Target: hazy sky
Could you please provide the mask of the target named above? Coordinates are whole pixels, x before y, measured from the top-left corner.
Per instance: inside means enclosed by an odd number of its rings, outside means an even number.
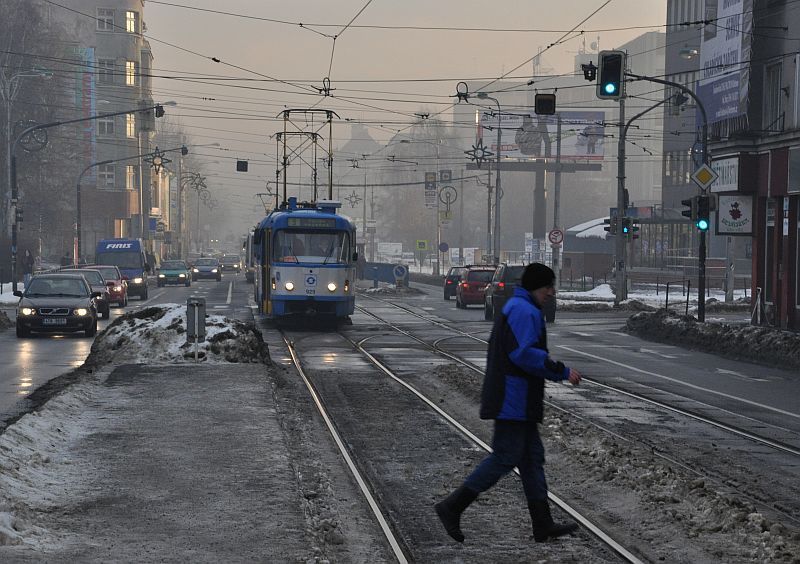
[[[251,171],[247,177],[230,172],[219,173],[250,195],[268,178],[275,178],[275,141],[268,137],[283,127],[274,118],[284,108],[316,107],[335,110],[342,118],[370,122],[370,134],[381,142],[413,120],[413,114],[424,108],[434,113],[448,107],[459,80],[494,79],[506,73],[521,80],[534,72],[530,59],[543,49],[541,72],[570,73],[575,52],[598,41],[600,49],[611,49],[647,31],[664,30],[667,0],[395,0],[166,0],[146,0],[145,10],[146,34],[151,43],[156,73],[196,80],[155,79],[154,99],[178,101],[179,106],[167,110],[179,119],[196,143],[219,142],[227,151],[205,149],[201,152],[225,163],[225,170],[233,170],[227,158],[251,158]],[[368,28],[358,26],[477,28],[507,31],[469,31]],[[334,126],[334,143],[342,144],[350,135],[349,125]],[[328,75],[334,98],[325,99],[316,93]],[[572,28],[585,31],[549,48]],[[227,12],[247,17],[205,12],[197,8]]]

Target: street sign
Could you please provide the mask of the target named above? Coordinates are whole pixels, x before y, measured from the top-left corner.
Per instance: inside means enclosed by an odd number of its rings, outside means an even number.
[[[691,179],[704,191],[708,189],[719,177],[719,176],[712,168],[705,164],[703,164],[691,175]]]
[[[558,229],[552,229],[548,234],[548,239],[552,245],[558,246],[563,242],[564,234],[562,230]]]
[[[416,244],[415,249],[418,251],[428,251],[428,240],[416,240]]]
[[[444,242],[441,242],[438,247],[440,252],[444,253],[448,251],[449,250],[449,246],[448,243]]]

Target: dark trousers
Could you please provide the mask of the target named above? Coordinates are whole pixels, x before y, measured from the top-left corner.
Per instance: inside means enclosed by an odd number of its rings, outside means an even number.
[[[544,449],[538,431],[538,425],[534,423],[516,421],[496,420],[492,444],[493,452],[487,456],[467,478],[464,485],[470,489],[479,493],[486,491],[490,488],[502,477],[511,471],[518,466],[527,502],[547,500],[547,486],[543,468],[544,460]]]

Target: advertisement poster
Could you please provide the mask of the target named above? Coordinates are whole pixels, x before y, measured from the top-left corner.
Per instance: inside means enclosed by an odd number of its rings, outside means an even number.
[[[701,71],[697,94],[703,103],[709,124],[735,118],[746,119],[749,90],[751,43],[753,23],[753,0],[706,0],[704,18],[715,23],[703,26],[700,54]]]
[[[717,235],[752,235],[753,221],[753,195],[719,195],[717,213]]]
[[[497,146],[497,128],[499,122],[501,129],[501,156],[520,159],[533,158],[555,158],[557,137],[557,115],[518,114],[504,113],[499,116],[496,112],[488,111],[481,112],[478,133],[489,150],[496,154]],[[604,156],[605,139],[605,115],[603,111],[569,111],[560,113],[562,126],[561,154],[563,160],[602,160]]]

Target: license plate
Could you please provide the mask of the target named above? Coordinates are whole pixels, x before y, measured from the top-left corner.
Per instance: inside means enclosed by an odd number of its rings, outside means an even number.
[[[44,326],[45,325],[66,325],[67,323],[67,319],[65,318],[43,318],[42,322]]]

